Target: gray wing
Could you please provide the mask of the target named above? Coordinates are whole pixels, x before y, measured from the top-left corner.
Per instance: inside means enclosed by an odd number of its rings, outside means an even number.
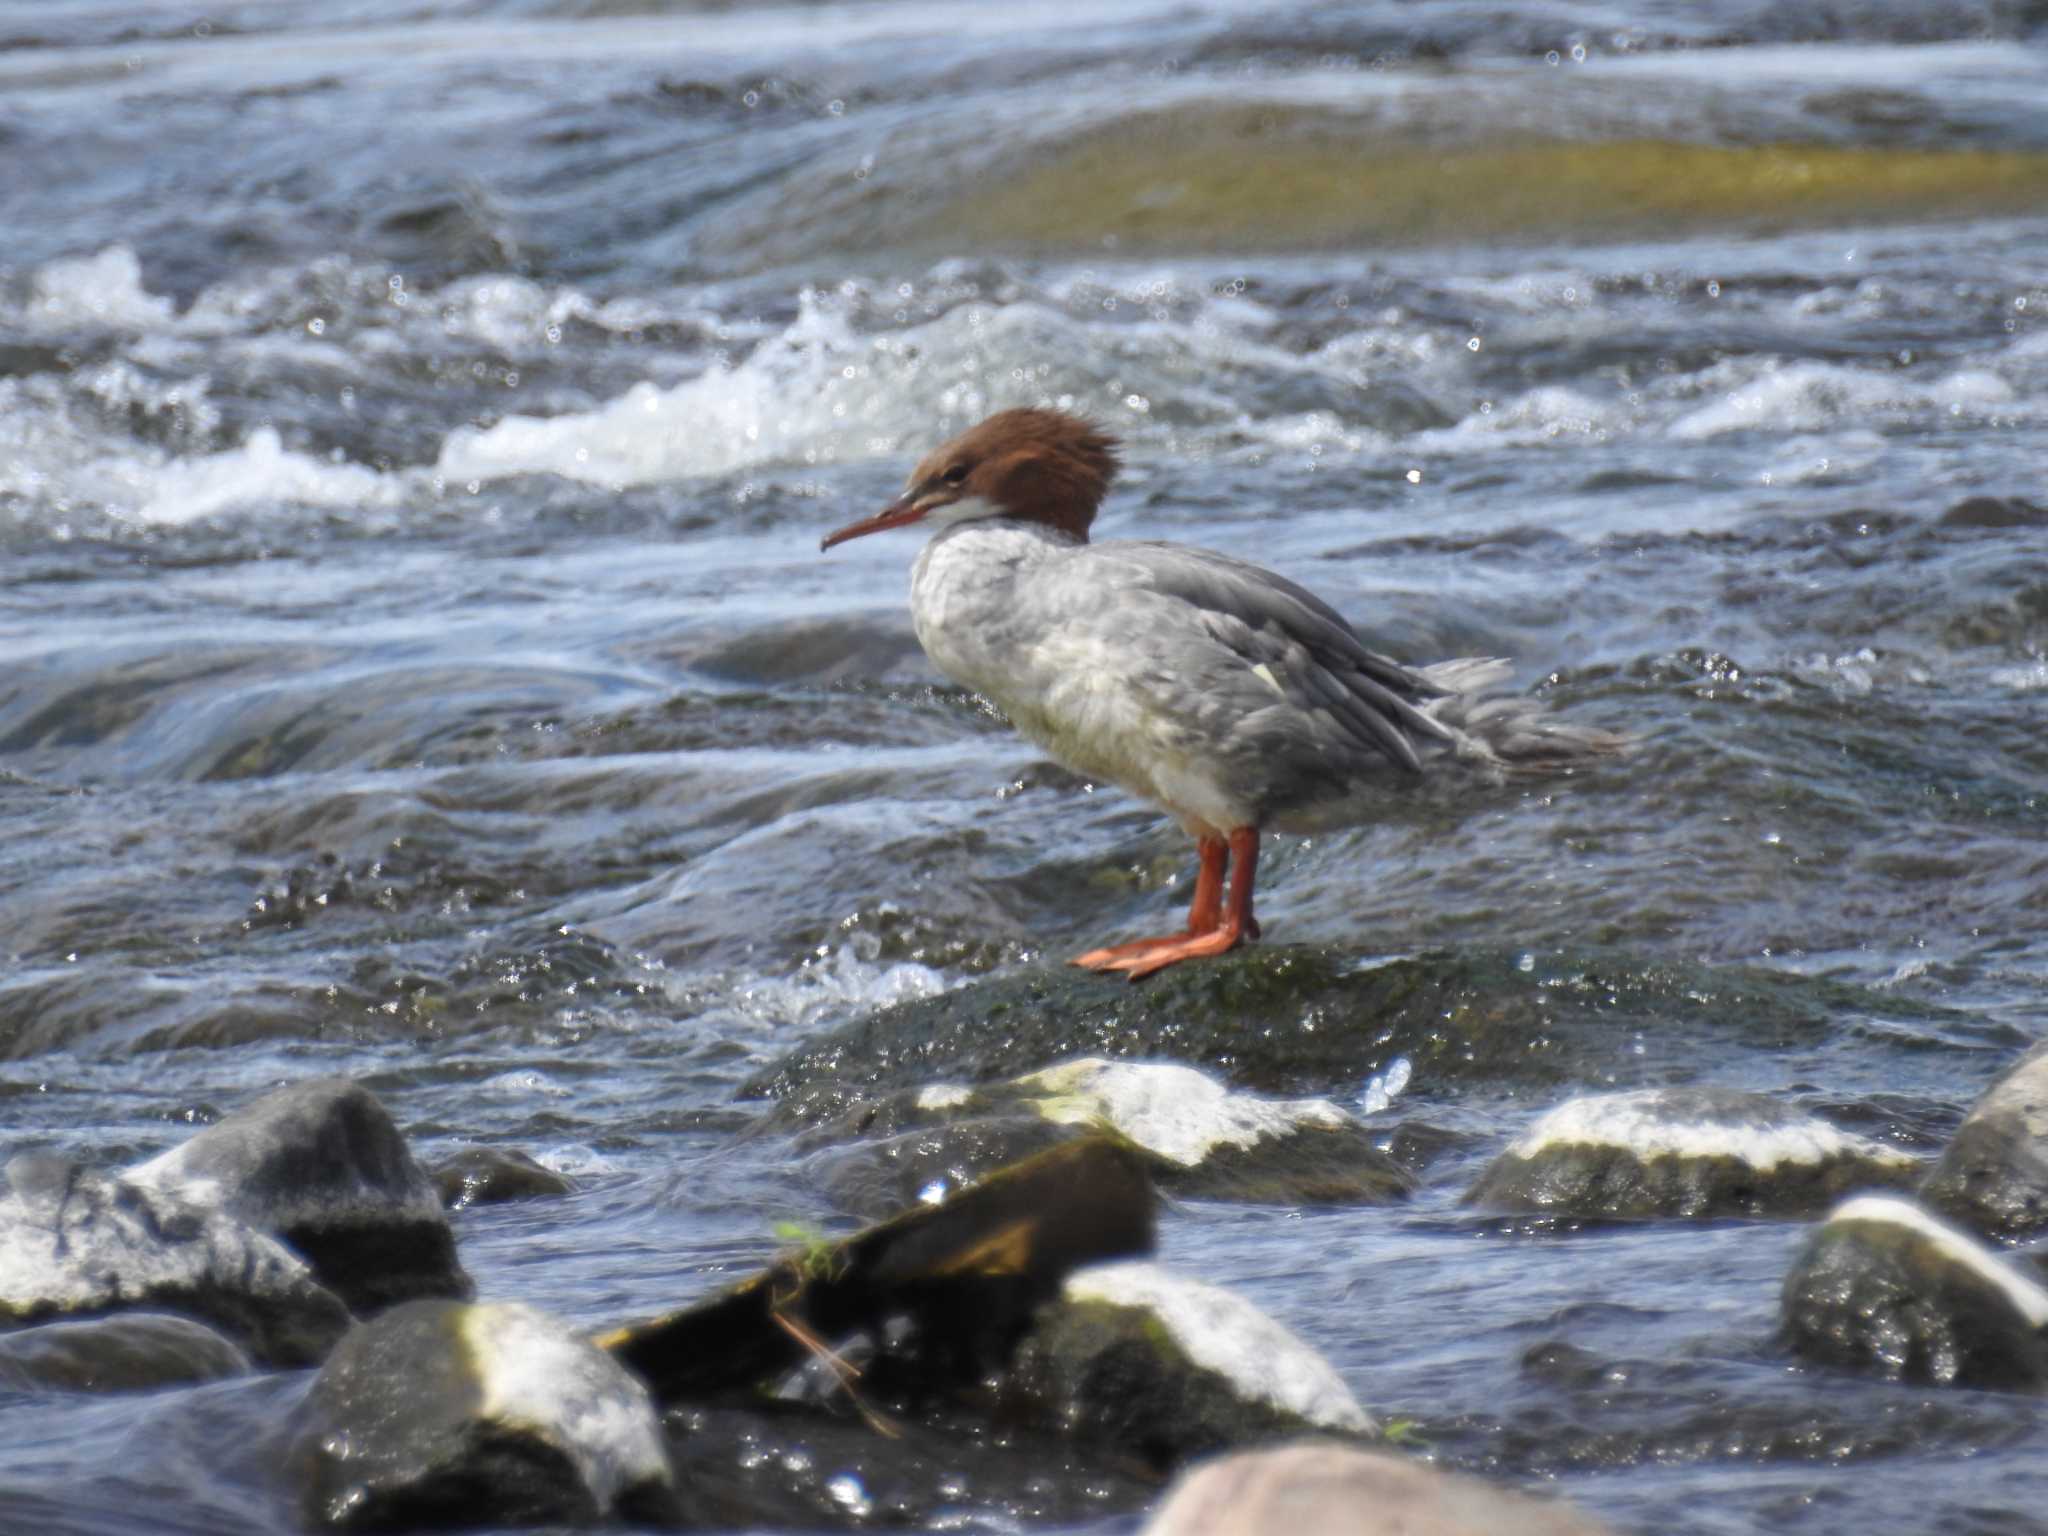
[[[1451,741],[1454,734],[1417,706],[1451,692],[1426,676],[1364,646],[1341,615],[1303,587],[1263,568],[1213,551],[1168,544],[1121,541],[1085,547],[1091,562],[1113,562],[1121,568],[1117,585],[1140,588],[1187,605],[1209,638],[1266,675],[1298,707],[1326,714],[1341,733],[1410,772],[1422,771],[1416,741]]]

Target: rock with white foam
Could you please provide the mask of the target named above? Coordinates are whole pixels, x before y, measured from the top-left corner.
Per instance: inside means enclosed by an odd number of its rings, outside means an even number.
[[[1234,1292],[1136,1260],[1095,1266],[1070,1275],[1058,1300],[1046,1305],[1013,1356],[1010,1387],[1031,1416],[1068,1434],[1145,1459],[1163,1470],[1212,1451],[1280,1435],[1317,1431],[1364,1436],[1376,1432],[1373,1421],[1329,1363],[1291,1331]]]
[[[350,1316],[342,1300],[319,1284],[304,1261],[276,1238],[252,1228],[213,1204],[146,1187],[53,1158],[26,1154],[8,1162],[0,1192],[0,1329],[145,1309],[170,1312],[210,1323],[266,1365],[292,1366],[316,1363],[348,1328]]]
[[[131,1185],[223,1211],[236,1220],[279,1238],[305,1257],[319,1280],[359,1314],[420,1297],[466,1297],[473,1289],[459,1262],[439,1191],[417,1163],[388,1113],[370,1091],[346,1079],[321,1077],[274,1090],[122,1177]]]
[[[2038,1391],[2048,1387],[2048,1291],[1978,1240],[1908,1200],[1891,1196],[1861,1196],[1839,1206],[1815,1231],[1796,1259],[1783,1285],[1783,1334],[1796,1352],[1821,1362],[1920,1383]]]
[[[1520,1494],[1394,1454],[1338,1444],[1311,1442],[1238,1453],[1205,1464],[1177,1481],[1141,1536],[1417,1536],[1602,1536],[1609,1528],[1563,1502]]]
[[[1595,1218],[1706,1217],[1795,1217],[1813,1215],[1855,1189],[1903,1186],[1921,1166],[1909,1153],[1848,1132],[1764,1095],[1712,1088],[1665,1088],[1575,1098],[1544,1115],[1489,1166],[1466,1196],[1468,1203],[1495,1210],[1534,1211]]]
[[[2048,1227],[2048,1048],[2035,1048],[1985,1093],[1965,1119],[1921,1186],[1921,1198],[1944,1214],[1986,1236],[2006,1238],[2028,1237]]]
[[[355,1329],[330,1356],[302,1408],[289,1460],[305,1517],[316,1528],[355,1530],[588,1522],[616,1518],[666,1524],[676,1513],[675,1479],[656,1410],[646,1388],[614,1359],[556,1319],[522,1304],[421,1301],[404,1304]]]
[[[843,1201],[886,1208],[1037,1150],[1047,1139],[1109,1128],[1143,1151],[1160,1186],[1180,1195],[1277,1203],[1382,1204],[1405,1198],[1414,1186],[1411,1176],[1376,1144],[1376,1133],[1350,1112],[1326,1099],[1277,1100],[1231,1089],[1203,1071],[1180,1064],[1083,1057],[999,1083],[975,1087],[934,1083],[863,1108],[822,1133],[831,1140],[854,1130],[875,1139],[832,1159],[826,1182]]]

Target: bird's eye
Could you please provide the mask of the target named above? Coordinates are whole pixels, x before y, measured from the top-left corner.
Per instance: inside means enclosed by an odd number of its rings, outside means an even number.
[[[957,463],[945,471],[942,479],[949,485],[958,486],[965,480],[969,472],[968,466],[963,463]]]

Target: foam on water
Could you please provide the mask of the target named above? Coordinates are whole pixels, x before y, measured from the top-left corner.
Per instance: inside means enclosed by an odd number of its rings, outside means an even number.
[[[665,389],[642,383],[596,409],[547,417],[513,416],[482,430],[462,428],[449,435],[436,466],[442,475],[461,482],[545,472],[618,489],[683,477],[721,475],[769,464],[820,465],[895,453],[928,442],[938,428],[957,428],[1006,405],[1049,403],[1083,409],[1123,426],[1145,416],[1148,395],[1177,370],[1186,372],[1187,332],[1142,337],[1117,355],[1085,325],[1052,307],[1034,302],[959,305],[927,323],[876,334],[857,331],[836,299],[807,290],[797,318],[738,362]]]
[[[1932,380],[1813,361],[1782,366],[1775,358],[1718,364],[1697,382],[1721,393],[1720,399],[1680,416],[1667,427],[1673,437],[1696,439],[1737,431],[1813,431],[1851,421],[1862,423],[1877,419],[1923,418],[1943,413],[1977,421],[2015,403],[2014,389],[2001,377],[1987,368],[1965,368]]]
[[[30,330],[41,333],[70,331],[82,328],[146,331],[164,328],[175,319],[175,308],[169,299],[149,293],[143,285],[140,263],[134,252],[124,245],[114,245],[88,256],[51,261],[38,269],[31,278],[28,298],[18,316]]]
[[[876,958],[877,940],[863,933],[802,965],[794,974],[721,981],[707,989],[701,981],[671,984],[667,990],[681,1007],[699,1006],[698,1019],[728,1037],[785,1044],[795,1035],[828,1022],[874,1011],[901,1002],[936,995],[959,983],[935,969],[910,961],[885,962]]]
[[[87,482],[98,481],[100,498],[108,508],[147,523],[184,524],[235,508],[259,506],[357,507],[394,505],[404,497],[402,477],[387,476],[361,465],[324,461],[285,449],[276,430],[264,426],[253,431],[240,447],[188,459],[115,458],[96,465]]]

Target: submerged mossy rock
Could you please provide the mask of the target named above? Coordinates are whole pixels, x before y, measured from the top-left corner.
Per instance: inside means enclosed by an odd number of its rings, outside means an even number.
[[[1809,1239],[1785,1280],[1782,1297],[1783,1333],[1795,1351],[1821,1362],[1919,1383],[2040,1391],[2048,1388],[2048,1291],[1974,1238],[1905,1199],[1863,1195],[1836,1209]]]
[[[1942,1213],[1984,1235],[2002,1238],[2028,1237],[2048,1227],[2048,1047],[2036,1047],[1980,1097],[1920,1187],[1921,1198]]]
[[[1053,1148],[924,1208],[916,1209],[840,1241],[820,1241],[695,1306],[606,1333],[598,1342],[651,1386],[663,1405],[762,1388],[815,1352],[815,1343],[835,1344],[855,1334],[898,1338],[903,1376],[922,1376],[939,1391],[973,1384],[1007,1354],[1036,1309],[1077,1267],[1152,1250],[1156,1200],[1140,1154],[1117,1138],[1096,1136]]]
[[[1609,1528],[1561,1501],[1531,1497],[1392,1453],[1333,1443],[1310,1442],[1237,1453],[1208,1463],[1179,1480],[1141,1536],[1608,1536]]]
[[[1897,1187],[1917,1174],[1920,1162],[1903,1151],[1838,1129],[1812,1115],[1761,1094],[1689,1086],[1575,1098],[1544,1115],[1489,1166],[1466,1196],[1466,1202],[1494,1210],[1547,1212],[1588,1217],[1802,1217],[1816,1214],[1857,1189]]]
[[[419,1301],[401,1305],[351,1332],[322,1369],[306,1401],[289,1460],[305,1519],[314,1527],[358,1531],[592,1522],[617,1517],[665,1524],[676,1514],[675,1481],[658,1415],[644,1386],[613,1359],[563,1324],[525,1305]]]
[[[777,1099],[787,1119],[808,1124],[842,1115],[881,1094],[937,1081],[980,1083],[1014,1077],[1075,1057],[1163,1058],[1213,1067],[1235,1086],[1280,1093],[1313,1092],[1365,1079],[1405,1055],[1420,1086],[1460,1080],[1614,1085],[1629,1071],[1650,1080],[1732,1041],[1765,1050],[1814,1043],[1842,1019],[1921,1019],[1930,1011],[1892,995],[1777,972],[1653,964],[1622,955],[1537,957],[1497,952],[1432,952],[1401,960],[1368,962],[1340,948],[1253,945],[1219,958],[1175,966],[1137,984],[1060,965],[1038,966],[880,1010],[807,1042],[742,1085],[741,1096]]]
[[[225,1335],[199,1321],[171,1313],[142,1311],[75,1322],[52,1323],[0,1335],[0,1388],[55,1390],[104,1393],[153,1390],[169,1386],[191,1385],[245,1374],[254,1368],[248,1355]]]
[[[1203,1071],[1175,1063],[1114,1061],[1092,1056],[1065,1062],[1012,1080],[980,1087],[936,1083],[901,1092],[820,1128],[809,1139],[846,1137],[879,1127],[892,1134],[827,1158],[826,1186],[861,1199],[887,1192],[902,1200],[927,1197],[1044,1141],[1104,1129],[1120,1135],[1147,1154],[1160,1187],[1178,1195],[1269,1203],[1382,1204],[1407,1197],[1413,1178],[1376,1144],[1377,1133],[1339,1105],[1322,1098],[1281,1100],[1234,1092]]]
[[[351,1317],[342,1300],[319,1284],[302,1258],[276,1239],[209,1205],[44,1156],[23,1155],[8,1162],[0,1192],[0,1328],[142,1310],[169,1311],[212,1324],[265,1365],[296,1366],[316,1363],[348,1328]]]
[[[453,1237],[438,1193],[381,1103],[367,1089],[345,1078],[318,1078],[295,1083],[262,1096],[155,1159],[127,1171],[126,1182],[218,1207],[253,1228],[276,1235],[304,1257],[322,1283],[360,1315],[419,1297],[468,1297],[474,1288],[457,1260]]]
[[[1146,1263],[1118,1263],[1082,1270],[1069,1279],[1057,1300],[1047,1304],[1013,1357],[1005,1391],[1038,1424],[1140,1458],[1161,1472],[1221,1448],[1315,1430],[1368,1435],[1376,1428],[1334,1369],[1295,1335],[1235,1293]]]

